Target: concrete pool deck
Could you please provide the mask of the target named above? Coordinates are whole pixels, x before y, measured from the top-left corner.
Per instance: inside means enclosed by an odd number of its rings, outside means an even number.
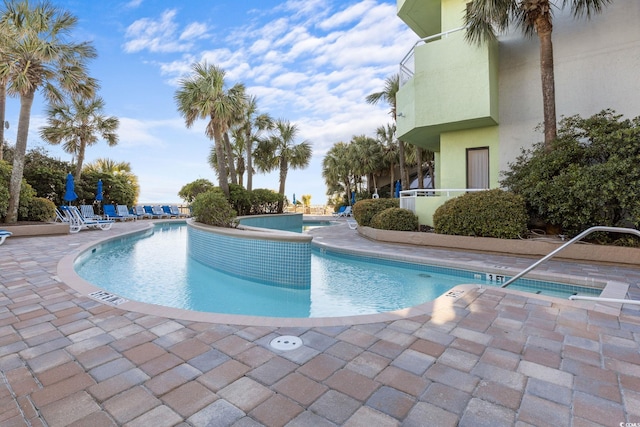
[[[285,426],[429,426],[525,425],[617,426],[621,423],[640,423],[640,306],[600,306],[592,302],[562,300],[495,288],[465,287],[464,292],[440,298],[432,307],[416,314],[409,311],[388,319],[371,317],[365,322],[314,326],[294,321],[269,326],[180,319],[165,311],[153,315],[100,303],[59,278],[59,260],[100,239],[147,226],[150,220],[115,224],[110,231],[83,231],[74,235],[10,238],[0,247],[0,421],[1,426],[174,426]],[[534,261],[530,259],[378,243],[363,238],[344,223],[311,231],[318,243],[332,247],[418,257],[471,267],[483,264],[496,267],[522,269]],[[629,284],[628,295],[640,299],[640,268],[635,268],[550,261],[539,267],[540,274],[580,276]],[[269,342],[282,334],[301,337],[304,345],[290,352],[271,349]]]

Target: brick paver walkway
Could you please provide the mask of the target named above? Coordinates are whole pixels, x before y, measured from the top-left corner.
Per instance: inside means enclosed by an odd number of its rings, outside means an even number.
[[[131,312],[97,302],[61,283],[57,277],[57,261],[85,243],[143,226],[144,222],[115,225],[111,231],[84,231],[72,236],[9,238],[0,248],[0,426],[12,426],[352,426],[509,426],[513,425],[586,426],[618,426],[622,423],[640,423],[640,315],[637,306],[624,307],[618,315],[594,310],[591,303],[546,299],[501,289],[469,287],[460,299],[440,299],[431,314],[391,321],[326,327],[271,327],[195,322]],[[549,263],[547,270],[589,274],[625,280],[632,285],[629,294],[638,295],[639,269]],[[364,241],[345,224],[317,233],[325,245],[334,237],[342,248],[349,243],[394,252],[407,248]],[[526,264],[532,261],[414,248],[414,252],[429,251],[429,256],[471,262]],[[279,335],[296,335],[304,341],[299,349],[284,352],[272,349],[268,343]]]

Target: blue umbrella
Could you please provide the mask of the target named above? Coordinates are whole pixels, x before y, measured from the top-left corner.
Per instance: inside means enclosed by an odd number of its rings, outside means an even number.
[[[354,191],[352,191],[351,196],[351,203],[353,206],[356,202],[356,192]]]
[[[395,191],[395,197],[398,198],[400,197],[400,193],[401,187],[400,180],[398,180],[397,182],[396,180]]]
[[[74,190],[74,179],[72,174],[68,173],[66,180],[66,186],[65,193],[63,199],[65,201],[71,202],[72,201],[77,199],[78,197]]]
[[[293,194],[293,204],[295,207],[296,203],[296,197],[294,192]]]
[[[103,184],[100,178],[97,184],[97,190],[95,200],[101,202],[103,199]]]

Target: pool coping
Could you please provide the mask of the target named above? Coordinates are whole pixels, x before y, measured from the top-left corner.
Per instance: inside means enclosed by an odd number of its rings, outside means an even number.
[[[79,256],[97,246],[130,235],[147,232],[158,224],[164,222],[179,222],[178,221],[156,221],[141,229],[128,231],[81,245],[60,259],[57,265],[57,279],[83,295],[109,305],[116,306],[121,309],[144,314],[167,317],[180,320],[252,326],[287,327],[315,327],[353,325],[392,321],[426,315],[432,315],[443,310],[450,310],[458,300],[473,292],[483,292],[487,289],[499,290],[521,296],[556,303],[570,304],[580,308],[592,309],[614,315],[620,312],[622,304],[579,300],[567,300],[550,296],[529,293],[512,289],[472,284],[462,284],[454,287],[434,300],[415,306],[393,311],[381,313],[331,317],[305,318],[292,318],[257,316],[203,312],[176,308],[128,300],[117,304],[91,297],[91,293],[104,290],[83,279],[75,272],[74,263]],[[405,256],[393,258],[367,251],[335,247],[323,242],[312,241],[313,245],[329,248],[333,251],[407,261],[453,268],[466,269],[459,262],[440,262],[427,258],[409,257]],[[621,282],[606,281],[601,295],[610,298],[624,298],[629,285]],[[550,275],[536,274],[539,280],[557,281],[559,276],[579,281],[575,276],[556,274],[552,275],[557,280],[551,280]],[[509,272],[507,267],[496,270],[504,274]]]

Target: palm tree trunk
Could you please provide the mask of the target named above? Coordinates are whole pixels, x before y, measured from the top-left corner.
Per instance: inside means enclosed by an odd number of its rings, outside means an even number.
[[[234,185],[238,183],[236,170],[235,168],[233,152],[231,146],[229,137],[227,132],[223,132],[224,146],[226,154],[225,158],[227,161],[229,173],[231,180]]]
[[[5,121],[6,109],[6,84],[1,82],[0,87],[0,161],[3,160],[4,133],[5,127],[4,125]]]
[[[285,187],[288,170],[288,164],[284,156],[280,156],[280,171],[279,194],[285,196]],[[280,200],[278,206],[278,213],[283,213],[283,206],[284,200]]]
[[[540,61],[542,84],[543,107],[544,123],[544,148],[548,153],[552,149],[551,145],[552,141],[556,139],[557,135],[556,117],[555,94],[554,71],[553,55],[552,34],[552,24],[548,19],[540,18],[536,21],[536,30],[539,38],[540,46]]]
[[[224,154],[224,144],[222,134],[218,125],[214,125],[214,145],[216,153],[217,158],[218,172],[218,177],[219,185],[222,190],[227,198],[230,195],[226,165]]]
[[[28,136],[31,108],[33,103],[35,92],[30,92],[21,96],[19,120],[13,163],[13,165],[9,188],[10,194],[8,209],[5,221],[7,223],[13,223],[17,222],[20,197],[21,184],[23,176],[25,158]]]
[[[395,177],[395,165],[392,161],[391,163],[390,168],[390,193],[392,196],[394,191]]]
[[[421,147],[416,147],[416,161],[418,168],[417,172],[418,174],[418,183],[417,188],[419,189],[423,189],[424,187],[424,174],[422,165],[423,163],[422,158],[422,154],[423,152]]]
[[[405,173],[406,169],[405,156],[405,151],[404,142],[398,139],[399,155],[400,172],[401,186],[402,190],[406,190],[405,185],[408,185],[405,181]]]
[[[82,166],[84,161],[85,155],[86,144],[85,141],[81,140],[80,142],[80,146],[77,155],[77,162],[76,166],[75,177],[74,175],[75,180],[79,180],[81,176]]]
[[[251,138],[251,133],[250,128],[245,134],[246,156],[246,163],[247,181],[247,185],[246,189],[249,191],[252,191],[252,177],[253,173],[252,156],[252,148],[253,142]]]

